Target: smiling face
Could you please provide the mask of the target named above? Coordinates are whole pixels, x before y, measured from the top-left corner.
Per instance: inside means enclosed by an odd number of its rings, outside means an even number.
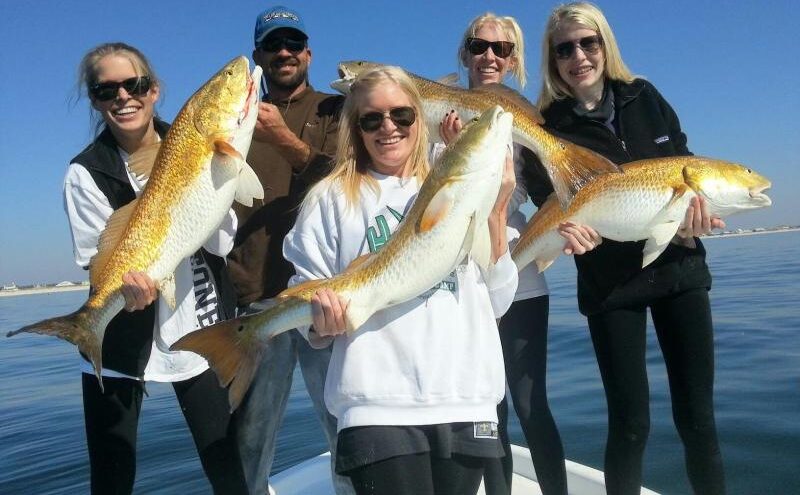
[[[411,99],[399,85],[390,81],[386,81],[365,92],[360,98],[358,106],[358,116],[371,112],[379,112],[385,115],[379,128],[373,132],[365,132],[359,128],[358,132],[362,139],[371,162],[371,168],[381,174],[402,177],[411,176],[412,170],[410,159],[419,138],[419,118],[410,126],[396,125],[388,116],[389,110],[400,107],[414,107]]]
[[[124,88],[119,88],[115,98],[107,101],[101,101],[93,97],[91,99],[93,108],[99,112],[106,124],[115,136],[124,137],[141,137],[152,123],[154,112],[154,106],[159,96],[159,87],[154,83],[146,94],[138,96],[128,94]],[[130,59],[121,55],[111,54],[103,57],[94,65],[95,79],[97,83],[112,82],[118,82],[141,75],[148,75],[138,73]]]
[[[515,54],[505,58],[498,57],[490,46],[483,54],[475,55],[467,51],[466,56],[466,66],[468,71],[469,83],[469,87],[476,87],[483,84],[496,83],[501,83],[509,70],[513,67]],[[488,22],[484,24],[475,32],[474,37],[483,39],[490,42],[497,41],[511,41],[506,35],[498,24],[492,22]]]
[[[292,51],[284,45],[278,47],[276,51],[269,51],[264,48],[263,43],[253,51],[254,62],[262,67],[264,75],[270,87],[270,91],[288,92],[294,94],[305,88],[308,75],[308,71],[311,61],[311,51],[307,45],[300,51]],[[289,28],[282,28],[270,33],[267,39],[276,39],[288,37],[300,40],[304,39],[304,35],[296,30]]]
[[[584,101],[590,100],[598,94],[602,94],[605,65],[605,54],[602,48],[595,54],[586,53],[580,46],[575,46],[572,54],[569,58],[563,59],[555,57],[555,63],[560,77],[570,88],[576,99]],[[576,23],[566,23],[552,35],[551,48],[563,42],[571,42],[576,43],[583,38],[599,34],[595,31]]]

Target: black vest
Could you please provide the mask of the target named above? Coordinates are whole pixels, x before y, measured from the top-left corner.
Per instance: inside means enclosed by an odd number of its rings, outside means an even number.
[[[131,312],[121,311],[108,324],[102,346],[102,367],[132,376],[141,377],[150,356],[156,313],[156,305],[152,304],[143,310]],[[128,177],[124,163],[118,152],[116,140],[106,127],[96,139],[71,161],[87,169],[95,183],[107,198],[112,208],[116,210],[132,201],[136,197]],[[208,252],[201,248],[197,254],[201,255],[207,263],[213,274],[218,292],[220,313],[222,320],[234,317],[236,295],[225,265],[225,259]],[[169,129],[169,124],[154,118],[155,131],[163,138]]]

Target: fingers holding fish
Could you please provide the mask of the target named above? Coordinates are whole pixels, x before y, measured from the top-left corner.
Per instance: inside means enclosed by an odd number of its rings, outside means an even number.
[[[345,333],[347,329],[345,318],[348,303],[332,290],[328,288],[318,289],[311,299],[313,322],[313,327],[316,333],[321,336],[333,336]]]
[[[686,212],[683,224],[677,231],[677,235],[684,239],[689,239],[694,237],[711,233],[712,229],[719,228],[725,228],[725,224],[723,220],[718,217],[709,214],[705,199],[701,196],[695,196],[692,200]]]
[[[445,144],[449,144],[455,138],[462,128],[463,125],[459,118],[458,112],[454,110],[450,110],[444,117],[440,123],[439,130],[440,135]]]
[[[563,250],[566,255],[576,254],[581,255],[593,249],[602,243],[602,237],[592,228],[586,225],[580,225],[569,221],[559,224],[558,231],[561,236],[567,240]]]
[[[494,207],[494,211],[501,212],[499,211],[505,212],[516,187],[516,176],[513,161],[510,150],[506,155],[500,189]]]
[[[153,303],[158,296],[158,290],[154,281],[146,274],[142,272],[130,271],[123,275],[123,283],[121,287],[121,291],[125,299],[125,310],[129,312],[143,309]]]

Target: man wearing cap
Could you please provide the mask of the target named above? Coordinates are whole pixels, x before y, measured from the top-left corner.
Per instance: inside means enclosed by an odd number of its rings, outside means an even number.
[[[235,209],[239,223],[234,249],[229,255],[229,271],[237,291],[240,314],[259,310],[287,286],[287,282],[294,272],[293,266],[282,257],[282,241],[294,223],[299,205],[308,188],[330,171],[337,144],[337,125],[343,97],[316,92],[308,83],[308,69],[312,56],[303,22],[297,12],[278,5],[259,14],[255,25],[253,59],[263,70],[262,85],[266,85],[265,96],[259,107],[258,119],[247,159],[264,187],[265,198],[249,208],[237,203]],[[299,361],[306,386],[326,435],[331,452],[335,455],[336,439],[336,420],[327,410],[322,397],[331,349],[314,350],[295,330],[273,338],[246,396],[235,415],[241,454],[250,494],[262,495],[267,491],[268,477],[274,457],[276,434],[287,404],[295,363]],[[348,479],[333,474],[337,495],[354,493]]]

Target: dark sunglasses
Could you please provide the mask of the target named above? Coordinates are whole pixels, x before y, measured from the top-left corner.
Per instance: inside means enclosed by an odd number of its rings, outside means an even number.
[[[368,112],[359,117],[358,122],[360,129],[364,132],[370,133],[378,130],[382,125],[384,120],[387,116],[396,126],[409,127],[415,123],[416,115],[414,108],[410,107],[397,107],[385,112]]]
[[[578,45],[585,54],[594,54],[598,53],[602,45],[602,38],[598,35],[594,35],[581,38],[577,40],[563,42],[556,45],[553,48],[556,58],[564,60],[571,58],[576,48]]]
[[[513,42],[505,41],[496,41],[492,42],[479,38],[470,37],[466,39],[465,44],[466,49],[473,55],[480,55],[484,53],[491,47],[494,55],[500,58],[506,58],[511,55],[512,52],[515,45]]]
[[[94,84],[89,89],[90,94],[98,101],[109,101],[115,99],[119,92],[119,88],[123,88],[131,96],[141,96],[147,93],[151,87],[151,81],[149,76],[139,76],[129,78],[119,82],[111,81]]]
[[[260,45],[261,50],[268,52],[276,53],[285,48],[291,53],[295,54],[303,51],[306,47],[306,39],[286,36],[278,36],[274,37],[269,37],[263,40]]]

